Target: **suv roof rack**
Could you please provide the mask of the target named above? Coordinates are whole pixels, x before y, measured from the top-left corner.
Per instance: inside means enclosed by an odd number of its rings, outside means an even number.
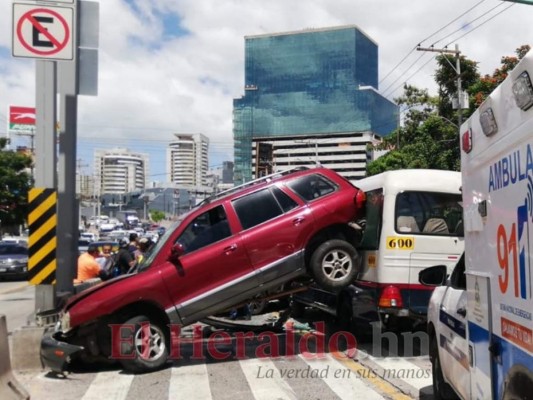
[[[199,205],[205,204],[217,199],[238,191],[251,186],[270,181],[276,178],[287,175],[292,173],[310,169],[304,166],[299,166],[287,170],[281,171],[265,176],[256,179],[234,187],[217,193],[204,199]]]

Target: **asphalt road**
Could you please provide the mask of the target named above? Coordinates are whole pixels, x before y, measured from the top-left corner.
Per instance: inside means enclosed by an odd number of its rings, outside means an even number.
[[[35,287],[30,285],[25,281],[0,281],[0,315],[6,315],[8,333],[12,332],[18,328],[27,325],[27,320],[32,318],[35,306]]]

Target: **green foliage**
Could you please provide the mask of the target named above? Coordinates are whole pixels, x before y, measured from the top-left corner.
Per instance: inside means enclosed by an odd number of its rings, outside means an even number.
[[[150,219],[157,223],[165,218],[165,213],[161,211],[157,210],[151,210],[150,213]]]
[[[31,174],[28,171],[32,164],[32,160],[29,156],[13,151],[5,149],[8,141],[4,138],[0,140],[0,218],[2,227],[25,224],[27,220],[28,208],[28,190],[33,186]]]
[[[531,48],[529,45],[523,45],[515,50],[516,57],[512,56],[503,56],[501,59],[502,66],[494,71],[492,75],[487,74],[482,77],[475,83],[468,87],[468,92],[470,95],[474,107],[479,107],[492,91],[506,78],[508,74],[526,54]]]
[[[429,97],[427,90],[405,85],[403,95],[395,101],[400,107],[404,115],[402,126],[395,130],[379,144],[375,146],[375,150],[390,150],[386,154],[367,165],[367,175],[374,175],[389,170],[413,168],[424,168],[454,170],[460,170],[460,150],[457,124],[459,120],[457,111],[452,109],[452,101],[457,95],[456,57],[450,55],[437,56],[438,67],[434,77],[439,87],[439,97]],[[470,102],[468,110],[462,110],[462,120],[464,121],[506,77],[509,73],[531,48],[527,44],[515,49],[516,57],[501,57],[502,66],[496,69],[492,75],[479,76],[477,62],[460,57],[461,79],[462,90],[469,92]]]

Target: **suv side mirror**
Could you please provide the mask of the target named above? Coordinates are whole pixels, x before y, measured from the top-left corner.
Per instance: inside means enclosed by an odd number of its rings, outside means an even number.
[[[447,280],[447,268],[444,264],[431,267],[427,268],[419,272],[419,282],[424,285],[429,286],[440,286],[445,284]]]
[[[169,255],[168,260],[169,261],[174,264],[178,264],[179,263],[179,259],[181,256],[185,254],[185,250],[182,244],[178,243],[174,244]]]

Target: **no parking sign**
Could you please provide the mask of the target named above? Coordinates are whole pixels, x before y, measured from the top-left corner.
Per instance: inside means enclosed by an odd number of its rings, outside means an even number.
[[[73,32],[74,8],[65,7],[47,6],[13,3],[13,17],[12,52],[14,57],[20,57],[59,60],[73,60],[74,54],[74,41]]]

